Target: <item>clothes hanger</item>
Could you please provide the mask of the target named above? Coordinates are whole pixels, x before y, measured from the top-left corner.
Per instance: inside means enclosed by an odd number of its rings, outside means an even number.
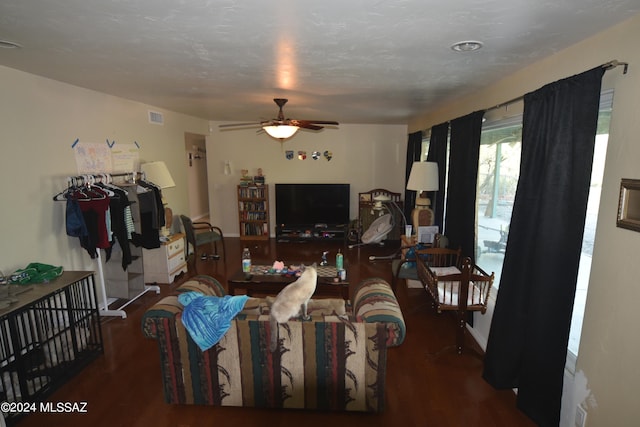
[[[122,191],[126,195],[128,195],[128,193],[125,189],[114,184],[113,183],[113,178],[111,174],[102,174],[100,175],[104,177],[104,182],[101,183],[104,187],[113,189],[119,192]],[[117,192],[116,195],[117,197]]]
[[[95,183],[95,177],[92,175],[83,175],[84,185],[84,189],[80,190],[82,194],[86,195],[87,199],[77,199],[80,201],[101,200],[106,198],[106,193],[98,188],[93,188]]]
[[[109,187],[107,183],[104,182],[108,182],[108,179],[106,174],[99,174],[99,177],[97,181],[93,181],[96,183],[94,185],[101,189],[101,190],[105,192],[107,197],[115,197],[116,195]]]
[[[67,180],[67,188],[66,188],[62,191],[56,194],[53,198],[54,201],[66,201],[68,197],[69,197],[74,189],[75,185],[75,177],[68,177]]]
[[[66,201],[69,195],[70,188],[68,188],[56,194],[53,198],[54,201]]]

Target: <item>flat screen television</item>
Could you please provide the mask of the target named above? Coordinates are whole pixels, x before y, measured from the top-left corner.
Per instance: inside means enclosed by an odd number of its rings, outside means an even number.
[[[310,227],[318,225],[344,225],[350,222],[350,184],[275,184],[276,223],[286,227],[305,226]]]

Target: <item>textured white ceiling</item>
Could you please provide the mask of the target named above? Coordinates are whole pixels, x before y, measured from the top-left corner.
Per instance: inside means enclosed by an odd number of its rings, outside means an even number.
[[[284,115],[295,119],[336,120],[345,123],[406,123],[408,119],[447,100],[467,94],[640,12],[639,0],[371,0],[29,0],[1,0],[0,5],[0,39],[22,44],[22,49],[0,49],[0,65],[206,119],[222,121],[251,121],[274,118],[278,110],[271,98],[289,98]],[[469,39],[485,42],[483,50],[462,54],[451,51],[450,44]]]

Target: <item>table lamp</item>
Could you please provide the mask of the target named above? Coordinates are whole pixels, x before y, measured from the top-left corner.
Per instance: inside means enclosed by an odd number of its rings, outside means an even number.
[[[415,206],[411,214],[412,222],[417,235],[419,226],[429,226],[434,224],[434,213],[430,207],[430,201],[425,192],[432,191],[438,191],[439,187],[438,164],[434,162],[414,162],[412,166],[406,189],[418,192],[415,203]]]
[[[174,181],[164,161],[156,161],[152,162],[144,163],[141,166],[141,170],[145,175],[145,179],[156,185],[162,189],[168,188],[176,186]],[[165,214],[165,224],[161,230],[160,234],[165,237],[170,235],[170,231],[172,224],[172,210],[168,207],[163,195],[162,203],[163,203]]]

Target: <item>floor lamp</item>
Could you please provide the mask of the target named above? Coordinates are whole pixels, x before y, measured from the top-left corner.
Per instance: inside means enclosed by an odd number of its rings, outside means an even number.
[[[434,224],[434,213],[430,206],[430,201],[427,196],[426,192],[439,190],[439,183],[438,164],[434,162],[414,162],[412,166],[406,189],[418,192],[415,203],[415,206],[411,214],[411,218],[416,235],[418,235],[418,226],[430,226]]]

